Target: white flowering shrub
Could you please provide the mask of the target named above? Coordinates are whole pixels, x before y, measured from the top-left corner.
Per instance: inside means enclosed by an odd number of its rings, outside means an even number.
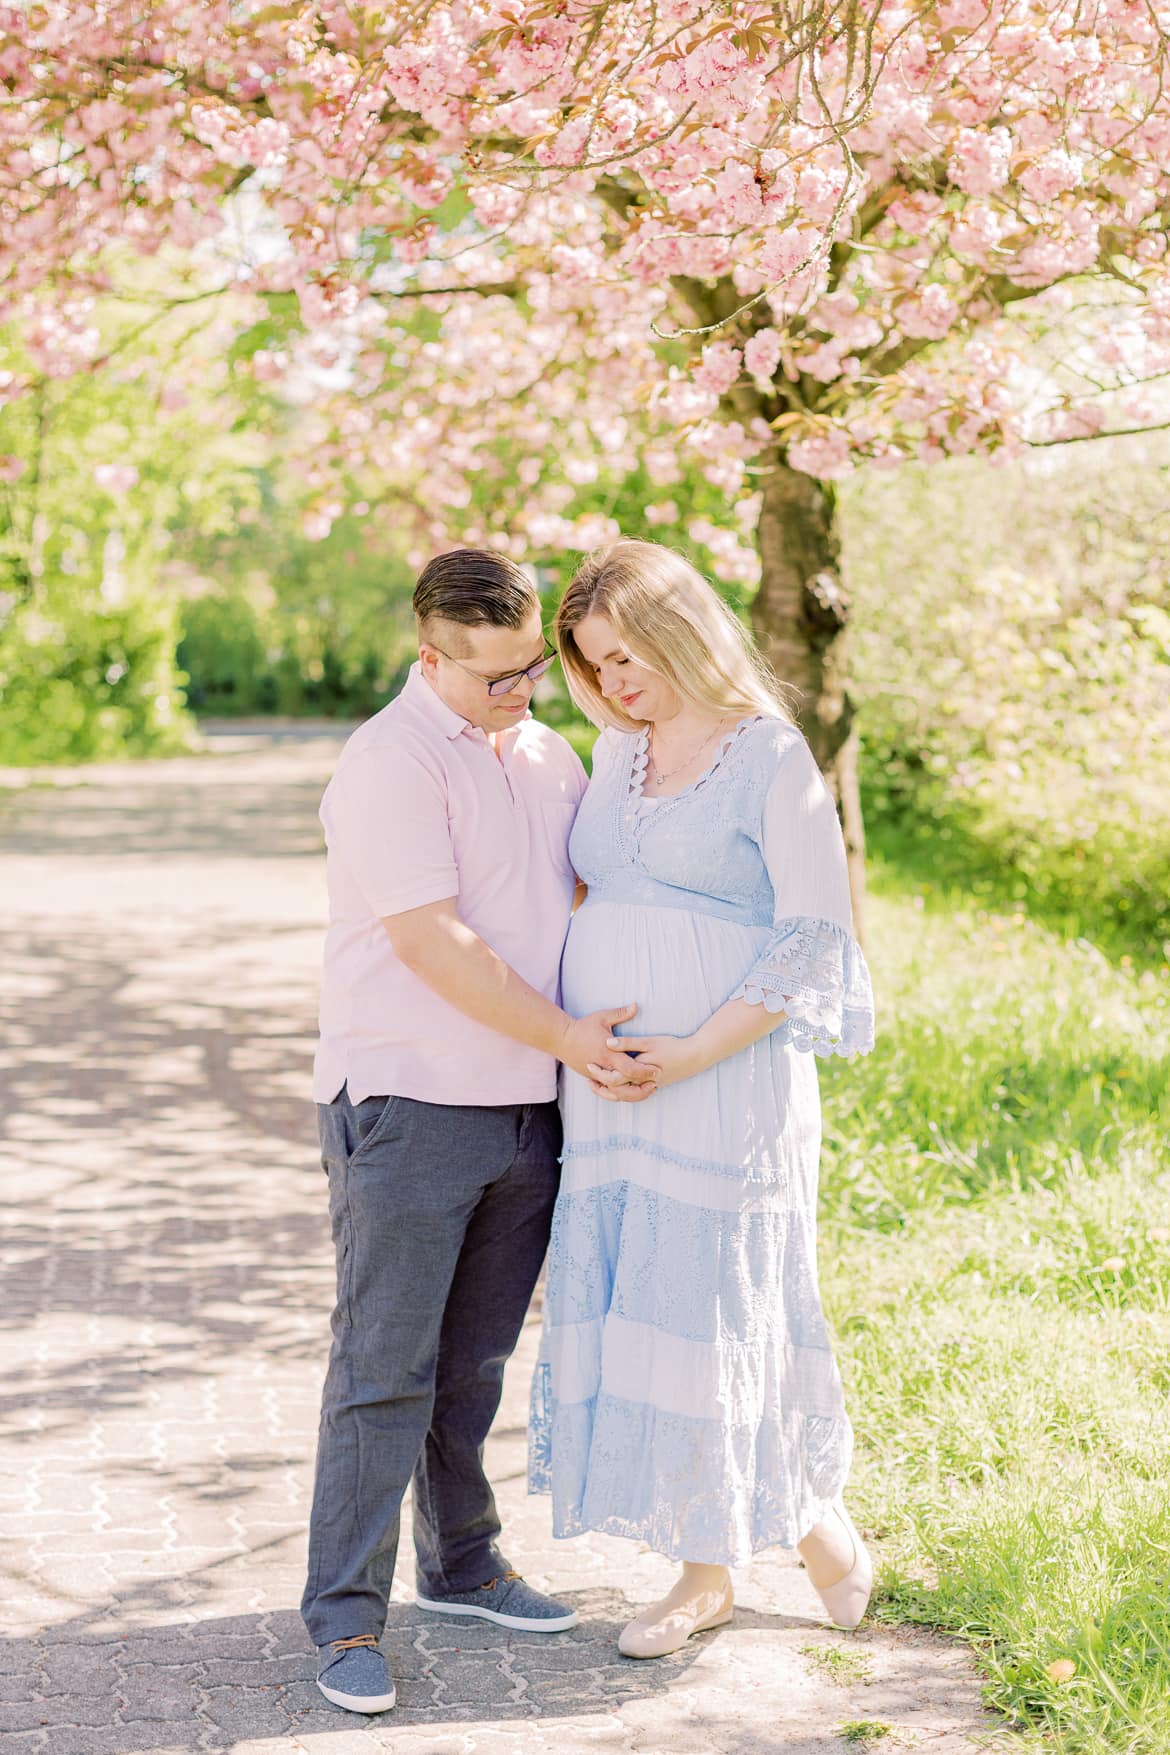
[[[857,666],[871,814],[910,814],[969,833],[993,857],[1006,857],[1046,900],[1097,911],[1102,931],[1119,922],[1149,936],[1151,951],[1170,933],[1163,875],[1170,861],[1170,599],[1166,537],[1170,445],[1150,438],[1084,447],[1000,472],[975,462],[865,481],[846,500],[847,564],[858,602]]]

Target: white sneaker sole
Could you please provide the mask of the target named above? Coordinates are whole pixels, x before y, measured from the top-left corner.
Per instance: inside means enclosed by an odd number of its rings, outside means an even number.
[[[542,1633],[550,1633],[568,1630],[578,1625],[580,1616],[574,1611],[556,1618],[535,1618],[510,1615],[484,1607],[435,1601],[416,1596],[415,1603],[421,1609],[447,1616],[458,1616],[484,1619],[509,1629]]]
[[[394,1707],[396,1702],[396,1691],[392,1686],[388,1693],[382,1695],[366,1696],[351,1695],[330,1687],[323,1681],[318,1679],[317,1686],[326,1699],[332,1703],[349,1711],[357,1713],[371,1714],[385,1711]]]

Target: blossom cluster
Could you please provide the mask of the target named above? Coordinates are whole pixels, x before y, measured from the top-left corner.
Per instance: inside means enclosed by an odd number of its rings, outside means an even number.
[[[85,302],[108,288],[127,252],[186,251],[234,292],[296,294],[303,334],[296,344],[255,354],[256,375],[308,388],[322,404],[313,461],[318,534],[356,480],[411,482],[449,513],[472,506],[506,444],[522,462],[517,523],[564,540],[565,496],[598,471],[644,466],[669,487],[668,452],[690,459],[730,501],[753,493],[756,464],[771,458],[832,481],[865,460],[881,466],[980,450],[1010,455],[1031,429],[1015,313],[1059,322],[1061,288],[1100,274],[1115,292],[1093,356],[1104,384],[1130,388],[1170,368],[1170,263],[1163,219],[1170,193],[1170,13],[1128,0],[951,0],[828,9],[821,39],[795,46],[769,5],[733,0],[715,12],[699,1],[463,0],[417,6],[274,8],[259,0],[45,1],[36,8],[0,4],[0,319],[19,319],[34,366],[48,375],[82,369],[98,347]],[[1076,401],[1054,389],[1047,436],[1080,437],[1107,418],[1091,395]],[[242,200],[257,217],[243,241],[227,234]]]

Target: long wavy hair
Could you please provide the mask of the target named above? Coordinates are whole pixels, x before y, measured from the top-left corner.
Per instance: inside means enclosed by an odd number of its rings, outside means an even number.
[[[663,544],[623,538],[589,555],[569,584],[556,615],[554,632],[568,689],[577,707],[595,724],[632,732],[642,725],[601,694],[596,675],[575,644],[574,629],[589,613],[603,614],[614,627],[626,655],[668,681],[686,700],[720,714],[761,715],[792,721],[793,714],[782,683],[773,675],[738,618],[689,561]]]

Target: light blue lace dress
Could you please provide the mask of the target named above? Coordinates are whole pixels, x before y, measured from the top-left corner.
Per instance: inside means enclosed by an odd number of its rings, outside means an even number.
[[[800,732],[782,721],[760,717],[737,726],[702,779],[672,799],[643,799],[648,737],[605,731],[597,742],[594,773],[571,835],[570,856],[590,890],[570,929],[563,962],[563,1004],[575,1016],[634,1000],[641,1008],[624,1033],[688,1035],[733,996],[787,1015],[769,1037],[634,1106],[600,1101],[580,1076],[563,1072],[564,1173],[552,1228],[541,1354],[532,1388],[529,1490],[551,1492],[556,1536],[595,1530],[635,1538],[671,1558],[736,1565],[766,1545],[796,1546],[842,1491],[853,1441],[818,1291],[815,1238],[820,1112],[815,1055],[863,1053],[873,1044],[869,975],[852,932],[844,849],[833,803]]]

